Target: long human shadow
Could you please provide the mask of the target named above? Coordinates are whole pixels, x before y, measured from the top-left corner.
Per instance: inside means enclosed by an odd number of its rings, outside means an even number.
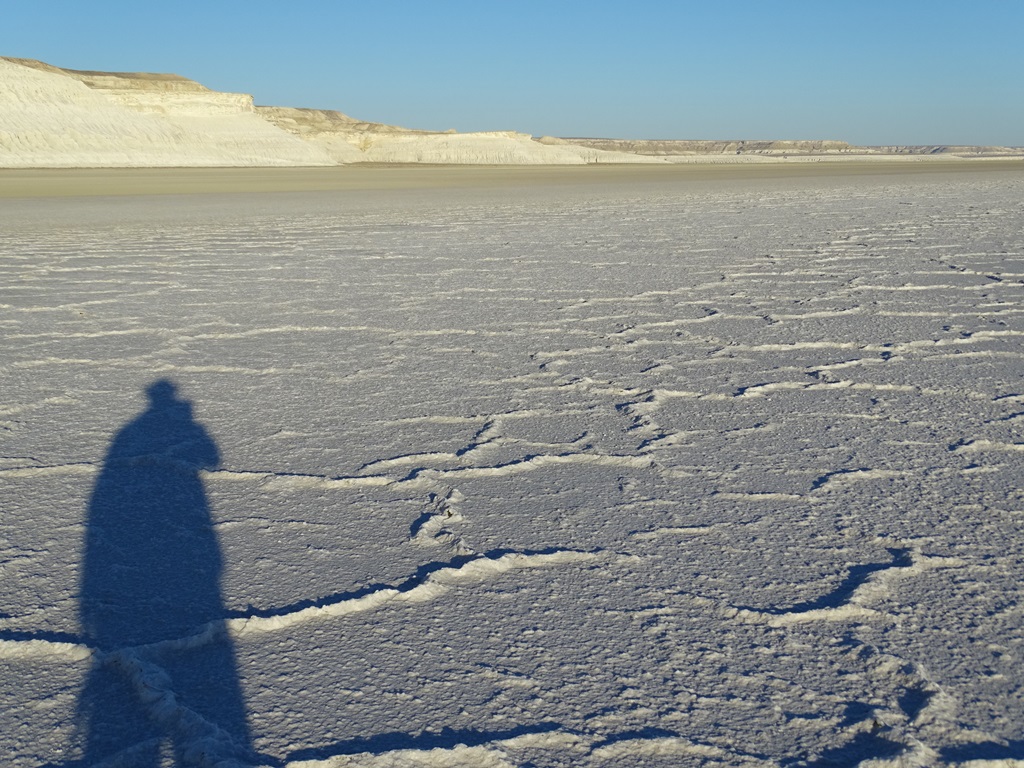
[[[200,471],[219,464],[218,447],[202,425],[193,420],[191,403],[178,397],[173,382],[159,379],[147,388],[149,407],[121,428],[112,441],[89,502],[80,595],[81,626],[86,641],[99,651],[79,699],[79,716],[84,735],[84,766],[110,761],[139,768],[154,768],[170,755],[179,766],[238,761],[244,765],[251,755],[249,731],[231,642],[223,632],[215,641],[187,648],[166,641],[187,637],[203,625],[224,620],[225,612],[221,595],[222,560]]]

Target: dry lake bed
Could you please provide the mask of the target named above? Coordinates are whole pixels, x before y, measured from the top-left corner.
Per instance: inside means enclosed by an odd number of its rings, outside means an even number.
[[[998,163],[699,169],[330,169],[299,171],[0,172],[0,756],[14,768],[160,765],[582,767],[610,766],[1011,766],[1024,757],[1024,164]]]

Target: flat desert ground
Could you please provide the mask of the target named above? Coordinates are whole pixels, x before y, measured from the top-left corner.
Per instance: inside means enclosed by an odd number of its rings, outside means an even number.
[[[0,169],[0,198],[256,192],[305,192],[466,188],[483,189],[523,186],[546,186],[651,183],[721,182],[741,180],[936,174],[974,174],[981,171],[1024,171],[1024,159],[990,158],[966,161],[958,158],[892,157],[880,160],[824,157],[818,160],[806,159],[741,163],[711,160],[677,165],[506,166],[445,166],[386,164],[361,164],[342,167],[286,168],[192,168]]]
[[[331,168],[275,171],[0,171],[0,698],[0,756],[12,768],[189,765],[531,768],[629,766],[1024,766],[1024,165],[996,162],[557,169]]]

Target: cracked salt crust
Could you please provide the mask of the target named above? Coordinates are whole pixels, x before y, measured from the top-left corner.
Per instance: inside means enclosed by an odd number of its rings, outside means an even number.
[[[1020,418],[1022,182],[1012,173],[973,176],[809,181],[693,189],[681,185],[462,193],[121,200],[116,208],[72,200],[20,203],[0,213],[0,318],[10,343],[0,367],[0,693],[0,751],[15,768],[72,763],[85,753],[80,714],[91,673],[110,668],[147,720],[121,735],[123,763],[175,740],[201,765],[249,744],[243,764],[286,766],[1011,765],[1020,760],[1022,709]],[[144,388],[172,378],[219,450],[220,465],[198,470],[182,448],[119,461],[200,483],[222,560],[220,613],[155,642],[100,649],[85,635],[78,606],[89,508],[112,436],[145,408]],[[245,727],[206,706],[229,647]],[[128,599],[145,573],[137,568],[119,581]],[[185,593],[166,610],[189,610]]]

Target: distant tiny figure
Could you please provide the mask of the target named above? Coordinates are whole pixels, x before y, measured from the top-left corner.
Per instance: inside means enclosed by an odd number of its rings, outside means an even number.
[[[80,612],[83,634],[100,652],[80,697],[80,711],[85,731],[85,765],[116,759],[137,768],[160,765],[161,755],[172,754],[178,766],[244,758],[249,752],[249,735],[231,642],[223,632],[213,634],[215,639],[181,648],[168,641],[191,637],[201,627],[223,621],[225,613],[221,596],[222,559],[200,471],[219,465],[218,448],[205,429],[193,419],[191,403],[178,398],[173,382],[161,378],[146,389],[150,405],[115,435],[89,502],[81,583]]]

